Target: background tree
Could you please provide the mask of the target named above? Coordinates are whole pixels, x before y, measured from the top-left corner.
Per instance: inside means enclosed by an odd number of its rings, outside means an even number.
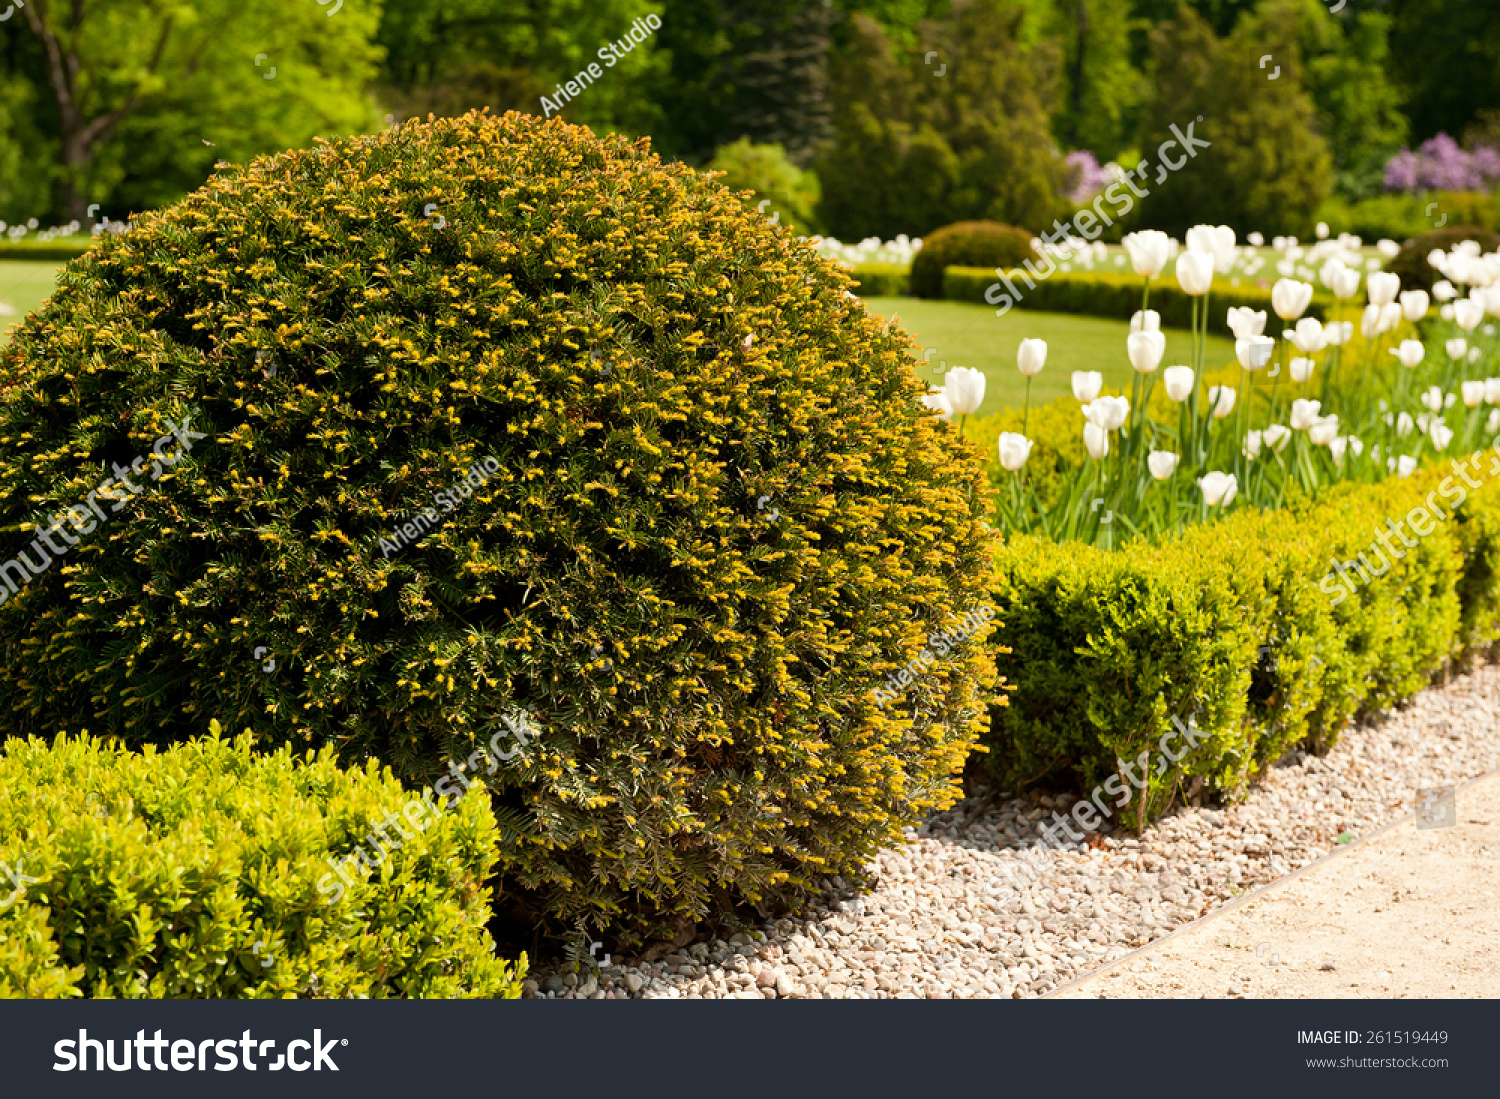
[[[1393,15],[1392,41],[1397,44],[1391,58],[1394,77],[1404,90],[1413,146],[1443,131],[1455,136],[1462,134],[1480,108],[1500,106],[1500,17],[1492,0],[1380,0],[1377,6]]]
[[[205,178],[217,158],[240,160],[290,144],[307,144],[313,135],[357,132],[373,122],[363,88],[373,75],[377,53],[369,41],[379,17],[379,6],[347,5],[331,19],[323,6],[250,0],[106,0],[64,7],[53,0],[34,0],[21,10],[33,42],[18,63],[29,67],[32,85],[48,97],[37,121],[58,138],[54,214],[82,220],[91,201],[113,206],[114,217],[181,193]]]
[[[760,200],[770,204],[760,212],[768,218],[774,217],[796,235],[809,235],[816,232],[816,209],[820,195],[819,181],[814,173],[797,168],[780,145],[754,144],[745,137],[719,150],[707,168],[724,174],[721,183],[732,191],[753,191],[746,203],[758,209]]]
[[[1272,3],[1255,19],[1245,19],[1229,38],[1219,41],[1206,21],[1184,3],[1173,20],[1153,30],[1151,42],[1155,95],[1147,107],[1142,146],[1149,153],[1170,137],[1173,123],[1182,129],[1202,116],[1195,133],[1212,145],[1153,189],[1140,208],[1144,222],[1180,234],[1196,222],[1227,223],[1243,233],[1250,231],[1304,233],[1333,186],[1333,166],[1327,143],[1317,131],[1317,109],[1307,90],[1299,40],[1301,29],[1294,4]],[[1274,81],[1259,62],[1270,53],[1282,70]]]
[[[1131,6],[1129,0],[1054,0],[1046,15],[1045,29],[1061,46],[1062,107],[1056,118],[1055,131],[1060,141],[1071,148],[1092,150],[1101,163],[1115,158],[1132,142],[1137,110],[1145,94],[1143,76],[1131,60]]]
[[[918,235],[959,220],[986,219],[1041,228],[1060,212],[1064,168],[1050,133],[1051,111],[1057,100],[1057,52],[1046,42],[1024,52],[1018,43],[1023,9],[995,0],[955,2],[951,18],[919,27],[919,45],[909,58],[898,58],[882,29],[867,17],[857,16],[847,61],[839,69],[834,97],[836,139],[818,164],[825,196],[821,212],[826,227],[836,236],[854,239],[873,233]],[[924,59],[933,50],[940,54],[943,76]]]

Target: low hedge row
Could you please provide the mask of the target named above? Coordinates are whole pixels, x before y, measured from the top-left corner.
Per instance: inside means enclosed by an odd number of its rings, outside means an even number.
[[[0,756],[0,997],[365,997],[518,998],[526,961],[514,967],[496,959],[490,935],[487,882],[498,856],[497,828],[487,797],[467,797],[425,814],[404,811],[417,800],[371,761],[364,771],[339,769],[330,750],[299,760],[287,749],[261,756],[245,734],[232,742],[212,737],[136,754],[91,738],[9,740]],[[389,851],[367,838],[383,821]],[[358,849],[367,853],[364,862],[332,866]]]
[[[78,257],[89,251],[93,244],[93,239],[44,242],[29,242],[23,239],[19,241],[0,241],[0,260],[55,261],[67,261]]]
[[[1128,320],[1141,308],[1142,281],[1138,276],[1108,272],[1057,272],[1042,280],[1017,271],[1009,273],[1012,281],[1021,294],[1019,307],[1050,312],[1082,314]],[[1228,336],[1227,310],[1238,305],[1265,311],[1271,319],[1268,330],[1279,324],[1271,307],[1271,290],[1247,285],[1232,287],[1220,280],[1215,283],[1210,298],[1209,331]],[[987,300],[986,291],[998,281],[993,268],[948,267],[943,274],[943,299],[1003,306],[1003,299]],[[1188,329],[1191,323],[1192,297],[1184,293],[1171,279],[1152,281],[1148,307],[1160,313],[1162,326]],[[1305,315],[1322,320],[1329,318],[1335,298],[1319,289]],[[1028,278],[1037,285],[1029,287]]]
[[[1303,500],[1277,512],[1243,511],[1163,545],[1133,544],[1115,552],[1027,537],[1012,538],[998,553],[994,604],[1002,626],[992,638],[1011,651],[998,657],[998,669],[1015,687],[1007,706],[994,709],[987,741],[992,771],[1002,784],[1058,783],[1071,770],[1085,792],[1102,782],[1112,810],[1128,826],[1161,814],[1191,779],[1231,796],[1286,752],[1302,743],[1319,750],[1332,745],[1350,719],[1363,710],[1377,711],[1418,692],[1446,659],[1495,639],[1500,618],[1500,492],[1469,489],[1445,468],[1371,486],[1343,485],[1313,503]],[[1432,531],[1407,549],[1393,539],[1402,556],[1372,552],[1376,526],[1388,518],[1408,521],[1418,504],[1433,510]],[[1339,584],[1333,561],[1390,566],[1367,583]],[[1199,731],[1185,738],[1176,721]]]
[[[863,264],[850,273],[855,282],[852,290],[860,297],[880,297],[909,296],[911,288],[910,269],[903,264]]]

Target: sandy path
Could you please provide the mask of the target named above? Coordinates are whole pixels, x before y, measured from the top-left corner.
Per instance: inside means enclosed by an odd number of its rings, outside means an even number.
[[[1237,907],[1058,992],[1058,998],[1500,998],[1500,775],[1458,790],[1456,826],[1419,830],[1411,820],[1357,844]]]

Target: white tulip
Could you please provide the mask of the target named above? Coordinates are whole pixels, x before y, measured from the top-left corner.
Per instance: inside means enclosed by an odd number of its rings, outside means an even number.
[[[1330,445],[1332,441],[1337,435],[1339,424],[1339,419],[1337,415],[1330,415],[1321,419],[1308,428],[1308,440],[1314,445]]]
[[[1322,349],[1327,342],[1323,327],[1319,321],[1314,318],[1305,317],[1297,322],[1295,329],[1285,333],[1285,338],[1304,354],[1312,354]]]
[[[1320,412],[1320,402],[1315,400],[1295,399],[1292,404],[1290,416],[1290,425],[1293,430],[1305,430],[1318,420]]]
[[[1166,368],[1161,375],[1168,398],[1174,402],[1180,403],[1187,399],[1193,390],[1194,382],[1194,372],[1192,368],[1184,365],[1177,365]]]
[[[1276,342],[1269,337],[1255,336],[1236,340],[1235,346],[1237,359],[1243,369],[1253,372],[1263,368],[1268,364]]]
[[[1132,333],[1143,331],[1160,331],[1160,313],[1154,310],[1146,310],[1144,313],[1138,309],[1133,315],[1130,322],[1130,329]]]
[[[1440,309],[1440,318],[1446,322],[1452,322],[1455,317],[1455,309],[1453,303],[1449,303],[1443,305]]]
[[[949,419],[952,413],[952,408],[948,398],[942,389],[935,389],[921,398],[923,404],[929,409],[939,413],[942,419]]]
[[[1289,364],[1289,370],[1293,383],[1304,383],[1311,377],[1315,364],[1312,359],[1303,357],[1294,357]]]
[[[1292,437],[1292,432],[1288,427],[1278,424],[1271,424],[1263,431],[1264,444],[1274,450],[1282,450]]]
[[[1373,304],[1366,306],[1361,315],[1361,336],[1368,341],[1376,338],[1381,334],[1381,307]]]
[[[1179,456],[1175,453],[1164,451],[1151,451],[1148,456],[1147,464],[1150,472],[1154,478],[1160,481],[1168,479],[1174,472],[1178,464]]]
[[[1148,278],[1154,278],[1160,275],[1171,255],[1171,239],[1164,233],[1154,230],[1147,230],[1126,235],[1122,241],[1136,275]]]
[[[1485,402],[1491,404],[1500,404],[1500,378],[1487,378],[1485,381]]]
[[[1401,307],[1398,303],[1392,302],[1381,307],[1380,314],[1380,327],[1382,333],[1392,331],[1401,321],[1403,316]]]
[[[1426,291],[1421,290],[1401,291],[1399,298],[1403,316],[1406,321],[1414,323],[1421,320],[1427,313],[1430,307],[1430,299]]]
[[[1410,339],[1402,341],[1398,347],[1390,350],[1391,354],[1395,355],[1403,366],[1409,369],[1415,367],[1421,363],[1425,355],[1425,349],[1421,341]]]
[[[1315,234],[1318,240],[1327,240],[1330,230],[1326,222],[1319,221],[1315,227]]]
[[[1213,253],[1189,250],[1184,252],[1178,257],[1175,270],[1177,281],[1184,292],[1192,296],[1201,296],[1210,290],[1214,274],[1216,261]]]
[[[1400,253],[1400,245],[1395,241],[1388,239],[1382,239],[1377,242],[1375,246],[1380,253],[1387,259],[1393,259]]]
[[[1500,409],[1493,409],[1489,415],[1486,425],[1486,430],[1492,435],[1500,431]]]
[[[1486,390],[1486,382],[1482,380],[1463,381],[1460,386],[1462,397],[1465,406],[1471,408],[1479,406],[1484,401]]]
[[[1345,321],[1331,324],[1325,328],[1328,344],[1332,346],[1342,346],[1346,344],[1353,338],[1354,327],[1352,322]]]
[[[1330,450],[1330,454],[1335,464],[1341,465],[1344,459],[1346,450],[1348,446],[1349,437],[1340,436],[1329,440],[1328,445]]]
[[[1087,422],[1083,428],[1083,435],[1086,448],[1090,458],[1098,460],[1107,456],[1109,452],[1109,439],[1108,432],[1093,422]]]
[[[1236,339],[1246,339],[1252,336],[1258,336],[1264,333],[1267,316],[1266,311],[1254,311],[1246,307],[1231,307],[1228,311],[1228,325]]]
[[[1468,357],[1468,362],[1472,364],[1477,364],[1480,360],[1482,356],[1479,347],[1475,347],[1470,349]]]
[[[1395,423],[1395,430],[1399,438],[1404,438],[1410,435],[1415,425],[1411,416],[1407,413],[1403,411],[1397,417]]]
[[[1081,402],[1088,402],[1094,400],[1102,389],[1103,377],[1101,372],[1082,372],[1076,371],[1071,374],[1072,391],[1075,398]]]
[[[1382,271],[1371,273],[1366,281],[1368,298],[1369,302],[1375,305],[1384,306],[1395,301],[1400,288],[1400,280],[1397,274]]]
[[[1114,431],[1123,426],[1128,418],[1130,405],[1128,398],[1121,397],[1100,397],[1082,408],[1084,416],[1092,423],[1106,431]]]
[[[982,372],[971,368],[955,367],[946,374],[945,391],[954,414],[962,416],[976,412],[983,402],[986,378]]]
[[[1012,472],[1019,471],[1028,459],[1033,443],[1023,435],[1017,433],[1005,432],[998,436],[998,457],[1003,468]]]
[[[1314,287],[1309,283],[1283,278],[1274,285],[1272,291],[1272,308],[1280,318],[1286,321],[1292,321],[1301,317],[1311,303]]]
[[[1234,388],[1227,386],[1214,386],[1209,389],[1208,394],[1212,416],[1216,419],[1222,419],[1230,415],[1236,404],[1237,392]]]
[[[1252,245],[1256,247],[1260,247],[1264,246],[1265,240],[1264,235],[1257,231],[1248,234],[1247,241]]]
[[[1435,420],[1430,424],[1428,433],[1436,449],[1442,451],[1450,444],[1454,436],[1454,431],[1441,420]]]
[[[1419,400],[1424,407],[1434,412],[1442,411],[1444,404],[1444,392],[1436,385],[1430,387],[1420,395]]]
[[[1468,349],[1467,341],[1464,338],[1460,337],[1447,340],[1445,344],[1445,348],[1450,358],[1455,361],[1461,360],[1466,356]]]
[[[1159,331],[1144,331],[1132,333],[1128,336],[1127,345],[1128,356],[1132,366],[1136,371],[1143,374],[1153,372],[1157,369],[1165,353],[1165,336]]]
[[[1439,302],[1448,302],[1457,297],[1457,292],[1452,283],[1445,279],[1433,284],[1432,296]]]
[[[1258,430],[1250,430],[1247,434],[1242,451],[1247,458],[1253,460],[1259,457],[1263,446],[1263,433]]]
[[[1484,312],[1484,308],[1481,302],[1475,300],[1471,297],[1453,302],[1453,320],[1466,332],[1471,332],[1481,322]]]
[[[1188,230],[1185,240],[1185,246],[1190,251],[1195,251],[1213,256],[1216,270],[1222,274],[1227,273],[1233,266],[1236,254],[1234,230],[1227,226],[1217,226],[1200,225]]]
[[[1216,471],[1212,471],[1199,478],[1197,482],[1203,494],[1204,500],[1208,507],[1223,506],[1227,507],[1233,500],[1237,492],[1237,482],[1234,475]]]
[[[1030,338],[1021,340],[1017,354],[1018,371],[1024,376],[1031,377],[1041,372],[1046,362],[1048,346],[1045,340]]]
[[[1361,279],[1361,275],[1358,269],[1344,267],[1332,279],[1330,287],[1337,298],[1345,300],[1353,297],[1357,294]]]

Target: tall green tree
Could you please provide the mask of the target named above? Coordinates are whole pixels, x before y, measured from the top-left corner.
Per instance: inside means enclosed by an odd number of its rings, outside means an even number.
[[[1493,0],[1386,0],[1379,6],[1392,14],[1392,68],[1406,96],[1406,112],[1411,124],[1410,139],[1414,145],[1442,131],[1458,138],[1481,109],[1500,106],[1500,17]]]
[[[1333,167],[1328,145],[1317,129],[1317,109],[1308,91],[1300,44],[1301,27],[1293,4],[1272,3],[1258,20],[1245,20],[1230,37],[1219,41],[1209,24],[1187,4],[1180,5],[1174,19],[1153,29],[1151,36],[1154,95],[1147,107],[1142,147],[1148,158],[1178,130],[1197,124],[1196,136],[1211,143],[1179,170],[1155,184],[1141,208],[1144,223],[1178,233],[1199,222],[1226,223],[1241,231],[1305,233],[1333,184]],[[1263,69],[1260,59],[1271,55]]]
[[[1063,165],[1051,135],[1051,114],[1058,101],[1057,51],[1046,41],[1024,52],[1018,42],[1024,10],[1001,0],[955,0],[950,18],[919,27],[919,45],[910,58],[898,58],[882,28],[865,16],[855,16],[850,51],[837,70],[834,96],[835,140],[818,162],[824,197],[819,213],[830,232],[839,237],[920,235],[957,220],[985,218],[1041,229],[1062,210]]]
[[[354,133],[374,120],[363,87],[374,74],[378,53],[371,41],[379,16],[378,0],[335,9],[316,3],[281,3],[274,0],[94,0],[91,4],[28,0],[18,27],[31,35],[30,49],[21,57],[33,85],[48,97],[39,119],[57,135],[55,211],[59,217],[83,219],[91,202],[117,207],[107,212],[118,218],[147,197],[168,199],[201,182],[217,159],[241,160],[266,151],[307,143],[314,135]]]
[[[1132,141],[1137,109],[1145,96],[1144,76],[1132,62],[1130,33],[1132,22],[1130,0],[1054,0],[1047,14],[1046,33],[1056,39],[1062,50],[1063,103],[1054,125],[1059,139],[1069,147],[1091,149],[1102,162],[1116,157]]]

